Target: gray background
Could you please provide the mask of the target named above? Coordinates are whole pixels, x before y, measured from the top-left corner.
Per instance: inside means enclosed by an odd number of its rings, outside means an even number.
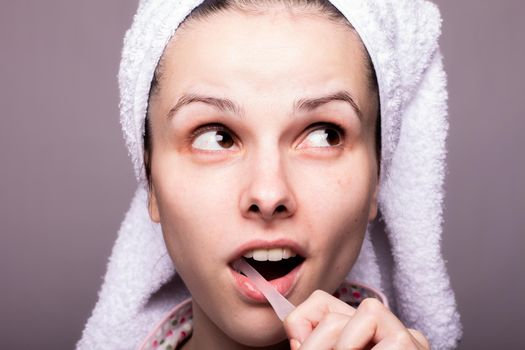
[[[2,0],[0,7],[0,238],[0,348],[71,349],[76,342],[95,302],[116,233],[129,204],[135,185],[131,164],[127,156],[118,121],[118,95],[116,78],[123,33],[129,27],[137,2],[129,0],[82,1],[60,0]],[[525,46],[523,20],[525,1],[439,0],[444,22],[442,43],[450,90],[450,129],[445,219],[444,250],[462,316],[465,334],[461,349],[524,349],[525,341],[522,332],[525,310],[524,236],[525,194],[524,120],[522,114],[525,98],[523,91]]]

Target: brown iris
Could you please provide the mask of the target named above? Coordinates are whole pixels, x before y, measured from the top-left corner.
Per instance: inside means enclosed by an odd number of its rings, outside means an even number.
[[[330,146],[336,146],[340,144],[341,142],[341,137],[338,131],[334,129],[330,128],[326,128],[325,130],[326,138],[327,141]]]
[[[233,138],[231,136],[228,132],[219,130],[216,133],[215,137],[217,142],[221,147],[226,148],[230,148],[233,146],[234,142]]]

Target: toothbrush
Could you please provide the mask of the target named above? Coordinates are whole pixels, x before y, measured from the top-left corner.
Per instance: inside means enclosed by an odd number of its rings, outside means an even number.
[[[243,259],[239,259],[233,263],[233,267],[245,274],[248,278],[266,298],[274,310],[280,320],[283,321],[287,316],[290,313],[296,308],[282,295],[267,281],[264,278],[259,272]]]

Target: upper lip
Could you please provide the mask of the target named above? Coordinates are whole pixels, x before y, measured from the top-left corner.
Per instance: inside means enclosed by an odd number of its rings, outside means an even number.
[[[229,258],[229,262],[232,263],[238,259],[239,259],[246,253],[252,250],[257,249],[287,248],[288,248],[295,252],[302,257],[306,259],[306,253],[304,248],[298,243],[292,240],[288,239],[266,240],[258,239],[256,240],[252,240],[242,244],[233,252]]]

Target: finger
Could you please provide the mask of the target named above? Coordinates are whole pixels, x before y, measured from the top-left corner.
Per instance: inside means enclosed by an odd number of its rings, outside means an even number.
[[[291,313],[287,317],[284,321],[284,327],[289,339],[295,339],[302,343],[325,316],[326,315],[333,312],[352,316],[356,310],[344,302],[321,290],[315,290],[309,298],[302,303]]]
[[[414,329],[410,329],[410,327],[408,330],[411,335],[418,344],[419,342],[419,346],[423,349],[430,349],[430,345],[426,337],[420,332]]]
[[[329,313],[323,318],[302,344],[300,348],[302,350],[312,350],[333,349],[343,329],[350,319],[350,316],[338,313]]]
[[[384,339],[372,348],[372,350],[422,350],[425,348],[420,347],[419,343],[417,343],[410,333],[406,330],[405,332],[399,333],[393,336],[390,336]]]
[[[336,349],[363,348],[370,344],[376,344],[387,337],[393,335],[400,333],[404,333],[409,334],[403,324],[380,302],[376,299],[368,298],[361,302],[354,315],[345,326],[335,347]]]

